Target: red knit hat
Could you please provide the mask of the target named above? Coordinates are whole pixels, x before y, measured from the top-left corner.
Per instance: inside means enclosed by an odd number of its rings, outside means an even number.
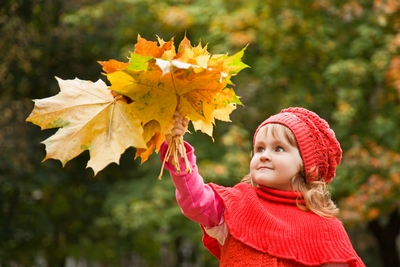
[[[276,123],[281,124],[289,128],[293,133],[296,139],[303,162],[304,166],[304,170],[309,180],[315,180],[321,177],[326,183],[330,183],[335,175],[337,165],[340,163],[342,156],[342,151],[339,142],[338,142],[332,129],[330,129],[329,124],[315,113],[304,108],[293,107],[293,108],[284,109],[279,113],[270,117],[260,124],[254,135],[254,140],[260,128],[270,123]]]

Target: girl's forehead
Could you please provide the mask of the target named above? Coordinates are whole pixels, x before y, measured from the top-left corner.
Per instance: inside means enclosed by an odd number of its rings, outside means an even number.
[[[260,141],[264,139],[275,139],[283,141],[286,141],[286,136],[284,132],[284,126],[281,125],[277,127],[274,127],[270,124],[268,124],[261,127],[258,132],[255,139],[256,141]]]

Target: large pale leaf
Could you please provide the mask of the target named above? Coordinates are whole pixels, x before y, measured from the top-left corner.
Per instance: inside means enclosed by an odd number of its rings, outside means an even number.
[[[140,122],[134,115],[132,110],[133,104],[127,104],[121,95],[113,96],[104,82],[100,80],[94,83],[77,79],[73,80],[64,80],[57,78],[60,88],[60,93],[55,96],[35,101],[35,106],[27,121],[37,124],[43,129],[61,127],[55,134],[43,142],[46,146],[47,155],[44,160],[51,158],[60,160],[64,164],[84,151],[89,149],[90,155],[90,160],[87,165],[96,173],[112,162],[119,163],[120,156],[128,147],[146,148],[146,142],[142,137],[143,130]]]

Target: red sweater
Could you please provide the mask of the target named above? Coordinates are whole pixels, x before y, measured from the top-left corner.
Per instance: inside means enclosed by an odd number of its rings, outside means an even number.
[[[229,230],[229,234],[236,240],[263,254],[267,253],[274,257],[293,261],[308,266],[319,266],[329,263],[348,263],[350,267],[360,267],[365,266],[357,255],[352,246],[342,223],[336,218],[327,219],[310,212],[301,211],[296,205],[297,194],[293,192],[276,190],[263,186],[255,188],[245,183],[241,183],[232,188],[223,187],[214,184],[210,184],[217,194],[222,198],[226,208],[224,218]],[[204,233],[203,244],[220,260],[224,258],[223,253],[232,253],[221,247],[217,240]],[[249,257],[251,253],[243,253],[242,257],[245,263],[246,254]]]

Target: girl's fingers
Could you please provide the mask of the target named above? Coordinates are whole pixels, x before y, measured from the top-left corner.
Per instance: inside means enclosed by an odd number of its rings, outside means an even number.
[[[176,110],[173,116],[174,120],[174,127],[172,130],[172,135],[175,136],[177,135],[182,136],[186,133],[187,128],[189,121],[187,118],[183,118],[179,112],[177,111]]]
[[[173,117],[175,120],[178,119],[182,120],[183,118],[181,114],[177,111],[175,111],[173,115]]]
[[[187,118],[183,118],[182,123],[183,126],[186,127],[188,126],[189,120]]]
[[[175,136],[183,136],[185,132],[185,129],[181,127],[174,127],[171,131],[172,135]]]

